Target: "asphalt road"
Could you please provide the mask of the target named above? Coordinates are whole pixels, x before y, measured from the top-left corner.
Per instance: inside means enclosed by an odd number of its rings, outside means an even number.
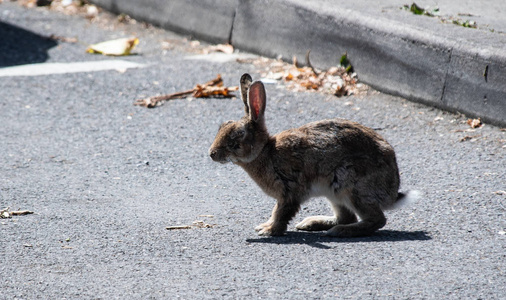
[[[324,118],[344,117],[378,129],[396,149],[403,190],[419,189],[424,197],[415,205],[387,213],[388,224],[373,237],[348,239],[322,237],[320,233],[297,232],[293,224],[311,215],[331,213],[325,200],[317,198],[306,204],[282,238],[257,237],[254,227],[268,219],[273,204],[238,166],[213,163],[206,153],[221,122],[242,116],[242,103],[236,99],[197,99],[172,101],[154,109],[132,106],[136,98],[186,90],[221,73],[227,85],[237,85],[241,74],[249,71],[256,80],[264,70],[252,64],[187,59],[196,53],[186,41],[170,33],[138,24],[121,24],[111,21],[92,22],[75,15],[69,16],[45,9],[27,9],[6,1],[0,5],[0,35],[10,41],[0,45],[1,66],[35,63],[106,61],[119,59],[84,53],[87,44],[136,34],[141,42],[133,55],[120,60],[142,64],[143,68],[34,76],[0,77],[0,207],[33,210],[35,214],[0,220],[0,299],[229,299],[233,298],[292,299],[503,299],[506,294],[506,162],[505,131],[490,125],[471,130],[466,118],[373,91],[358,97],[339,98],[317,93],[291,91],[278,84],[266,84],[268,101],[265,120],[272,133]],[[167,226],[190,225],[199,219],[212,228],[166,230]],[[79,43],[46,40],[44,36],[78,37]],[[171,49],[163,49],[162,41],[170,41]]]

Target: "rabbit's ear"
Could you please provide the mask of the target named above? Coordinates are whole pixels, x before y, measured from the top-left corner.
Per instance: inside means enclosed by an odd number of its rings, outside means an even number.
[[[241,93],[242,99],[244,103],[245,109],[245,114],[248,115],[249,115],[249,107],[247,101],[248,95],[248,91],[251,85],[252,81],[252,79],[250,75],[246,73],[241,76],[240,83]]]
[[[250,120],[257,122],[260,120],[263,120],[264,113],[266,105],[266,95],[264,86],[262,82],[257,81],[250,85],[248,97],[249,112],[249,116]]]

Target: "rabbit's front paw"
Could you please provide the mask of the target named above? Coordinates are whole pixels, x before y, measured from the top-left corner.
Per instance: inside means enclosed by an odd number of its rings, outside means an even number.
[[[260,232],[258,231],[262,231],[265,228],[271,226],[272,226],[272,222],[268,221],[268,222],[263,223],[259,225],[256,228],[255,226],[255,231]]]
[[[261,230],[258,231],[258,235],[263,236],[279,236],[283,235],[286,229],[285,228],[277,227],[276,227],[272,225],[266,225],[268,226],[264,226]]]

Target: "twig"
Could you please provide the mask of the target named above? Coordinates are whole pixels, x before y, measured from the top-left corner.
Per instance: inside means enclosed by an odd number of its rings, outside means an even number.
[[[188,90],[186,91],[163,95],[150,97],[143,99],[138,99],[134,104],[134,105],[143,106],[150,108],[152,108],[156,106],[159,102],[166,101],[173,99],[183,98],[193,93],[193,88],[192,90]]]
[[[215,226],[217,224],[208,224],[203,221],[198,220],[193,222],[192,225],[183,225],[167,226],[166,229],[169,230],[192,229],[193,228],[211,228]]]
[[[177,225],[175,226],[170,226],[166,227],[167,230],[171,230],[186,229],[190,229],[193,227],[190,225]]]
[[[33,214],[35,212],[27,210],[23,210],[21,211],[11,211],[10,214],[14,216],[18,216],[23,215]]]
[[[306,54],[305,60],[306,58],[306,63],[311,69],[313,73],[317,76],[319,76],[319,72],[317,72],[315,68],[313,66],[310,61],[310,58],[309,58],[311,50],[308,50]]]
[[[7,208],[0,210],[0,218],[11,218],[12,216],[16,216],[32,214],[35,212],[27,210],[15,211],[10,211],[10,209],[8,206]]]
[[[211,97],[217,96],[228,97],[233,97],[229,92],[237,91],[239,87],[223,87],[223,80],[220,74],[218,74],[217,77],[201,85],[197,84],[193,89],[181,92],[157,96],[150,97],[143,99],[136,100],[135,105],[142,106],[150,108],[157,106],[159,102],[175,99],[185,98],[191,95],[196,98]]]

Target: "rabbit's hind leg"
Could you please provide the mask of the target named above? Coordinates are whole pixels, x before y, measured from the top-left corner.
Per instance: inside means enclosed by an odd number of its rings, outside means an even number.
[[[313,216],[307,217],[302,221],[296,225],[296,229],[298,230],[309,231],[320,231],[327,230],[337,225],[337,218],[334,216],[323,216],[319,215],[321,216]]]
[[[304,220],[296,225],[296,229],[300,230],[309,231],[317,231],[328,230],[339,224],[348,224],[357,222],[357,218],[354,212],[350,210],[343,205],[342,199],[336,199],[331,199],[331,205],[334,212],[334,216],[313,216],[305,218]]]
[[[354,237],[367,236],[372,234],[386,224],[386,219],[377,201],[368,201],[360,198],[356,195],[352,195],[352,202],[353,210],[357,213],[361,220],[357,222],[346,224],[341,223],[329,229],[326,233],[327,236],[344,237]],[[353,212],[349,211],[350,215]]]

